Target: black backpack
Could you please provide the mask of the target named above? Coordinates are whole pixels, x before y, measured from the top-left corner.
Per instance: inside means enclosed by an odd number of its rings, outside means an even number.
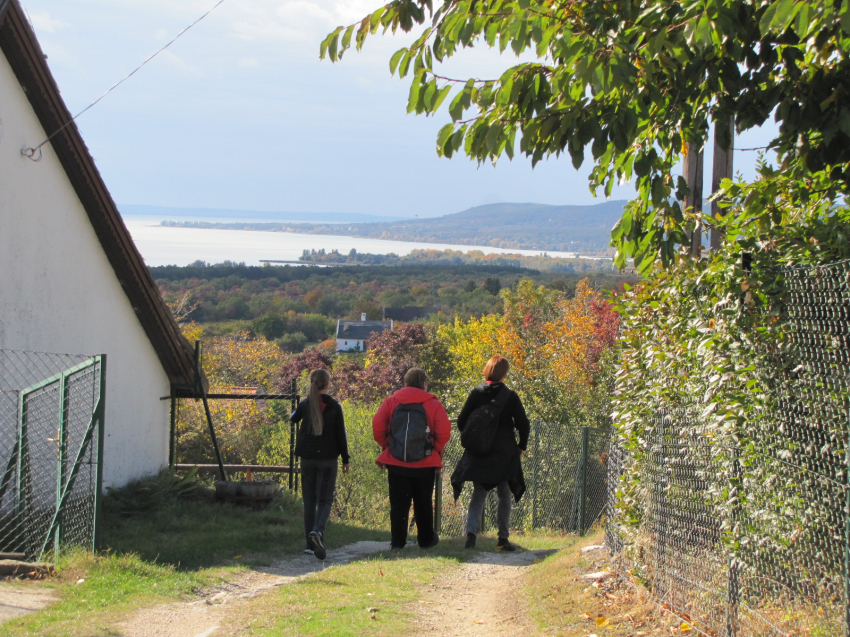
[[[428,425],[427,415],[421,403],[399,404],[393,412],[390,427],[390,440],[389,451],[393,457],[404,462],[417,462],[431,455],[433,447],[431,440],[431,431]]]
[[[474,410],[470,415],[460,436],[461,446],[471,453],[477,455],[486,455],[491,451],[496,432],[498,427],[500,415],[512,392],[506,387],[502,387],[497,396]]]

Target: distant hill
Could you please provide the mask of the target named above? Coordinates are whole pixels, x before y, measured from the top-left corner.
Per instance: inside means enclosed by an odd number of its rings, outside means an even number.
[[[384,222],[398,220],[404,218],[399,216],[386,216],[369,214],[334,212],[277,212],[246,210],[206,208],[187,208],[134,204],[123,204],[118,207],[122,215],[131,216],[151,216],[160,219],[192,219],[196,218],[211,219],[292,222],[331,223],[347,223]]]
[[[529,203],[505,203],[482,205],[457,213],[435,218],[402,220],[386,223],[357,224],[354,228],[358,235],[398,240],[483,245],[505,248],[593,252],[608,251],[611,229],[622,214],[626,201],[620,200],[591,205],[567,205],[559,206]]]
[[[303,223],[230,223],[184,222],[170,225],[216,228],[256,230],[359,236],[386,240],[488,246],[511,249],[525,249],[545,251],[567,251],[595,255],[607,255],[611,253],[609,245],[611,230],[622,214],[626,201],[618,200],[592,205],[567,205],[559,206],[529,203],[503,203],[478,206],[458,213],[435,217],[366,223],[329,223],[323,222]]]

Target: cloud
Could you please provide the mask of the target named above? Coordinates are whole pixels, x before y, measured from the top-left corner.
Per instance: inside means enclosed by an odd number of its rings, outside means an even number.
[[[335,24],[333,13],[316,3],[303,0],[296,0],[272,7],[264,3],[252,3],[243,7],[242,15],[234,24],[234,29],[239,37],[250,40],[311,41],[316,39],[317,34],[332,29]]]
[[[36,31],[52,33],[69,25],[60,20],[51,18],[49,13],[45,11],[35,12],[36,13],[28,14]]]
[[[261,65],[259,61],[255,58],[251,57],[249,58],[244,58],[239,62],[239,66],[249,68],[259,68]]]
[[[314,42],[322,38],[336,26],[352,23],[361,19],[376,9],[381,4],[372,0],[350,0],[343,2],[328,0],[292,0],[285,2],[265,0],[241,3],[238,10],[239,15],[232,25],[239,37],[250,40],[307,41]]]
[[[168,50],[164,50],[157,56],[159,61],[190,75],[196,75],[200,74],[200,70],[195,66],[187,62],[181,57]]]

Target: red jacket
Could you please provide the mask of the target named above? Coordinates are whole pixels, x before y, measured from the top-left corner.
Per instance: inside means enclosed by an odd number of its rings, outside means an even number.
[[[382,452],[375,461],[380,465],[394,465],[414,468],[427,467],[442,467],[442,452],[451,435],[451,424],[444,408],[435,395],[414,387],[406,387],[397,391],[385,400],[373,418],[373,434],[375,441],[382,447]],[[422,403],[428,420],[429,427],[433,433],[433,442],[435,452],[419,461],[411,463],[402,461],[392,456],[389,451],[391,418],[397,405],[411,403]]]

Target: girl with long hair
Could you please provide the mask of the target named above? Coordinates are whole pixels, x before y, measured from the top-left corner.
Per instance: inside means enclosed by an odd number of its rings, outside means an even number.
[[[302,493],[306,542],[305,553],[312,553],[319,559],[325,560],[324,532],[332,509],[338,469],[338,459],[342,456],[343,472],[349,472],[350,462],[343,412],[340,404],[328,394],[330,375],[325,369],[317,369],[311,373],[308,397],[298,405],[291,417],[292,422],[299,424],[295,453],[301,460]]]

